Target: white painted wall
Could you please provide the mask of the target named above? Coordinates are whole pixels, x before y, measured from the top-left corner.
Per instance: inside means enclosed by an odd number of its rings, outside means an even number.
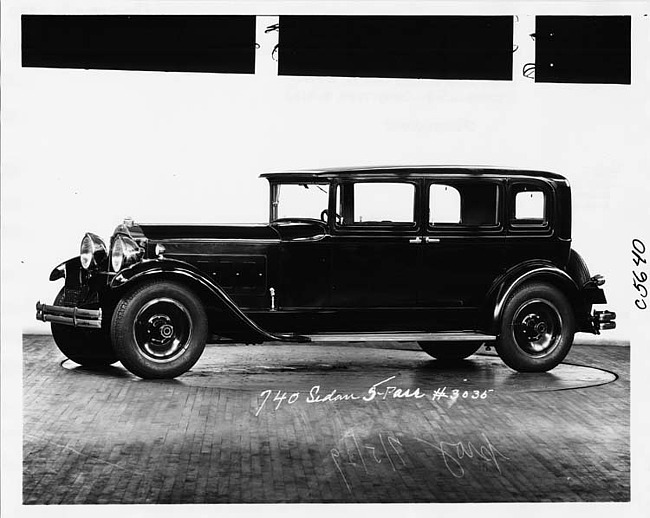
[[[631,287],[630,240],[647,235],[648,182],[642,182],[648,167],[648,79],[639,63],[648,62],[648,19],[637,13],[633,18],[633,86],[536,84],[520,76],[519,54],[513,82],[314,78],[275,77],[268,44],[257,51],[259,74],[247,76],[146,72],[22,69],[19,60],[19,14],[26,11],[15,5],[4,12],[2,195],[3,283],[7,284],[2,306],[26,333],[48,332],[50,327],[33,319],[35,301],[52,301],[60,286],[47,280],[50,270],[60,262],[76,254],[83,233],[90,230],[106,238],[127,214],[139,222],[259,222],[267,220],[267,183],[256,176],[263,171],[328,166],[388,164],[463,164],[498,165],[558,171],[568,177],[574,190],[574,246],[584,256],[593,273],[605,274],[609,307],[619,314],[619,328],[606,336],[628,339],[634,296]],[[516,29],[522,57],[532,52],[527,32]],[[460,2],[446,14],[475,14],[478,10]],[[532,21],[524,15],[539,12],[532,2],[519,9],[522,25]],[[68,12],[70,3],[59,2],[60,10],[49,7],[47,12]],[[560,14],[568,9],[558,6],[548,12]],[[631,13],[618,5],[616,12]]]

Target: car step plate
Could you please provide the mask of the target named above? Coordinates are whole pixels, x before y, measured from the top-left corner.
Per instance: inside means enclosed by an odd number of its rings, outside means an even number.
[[[472,331],[466,331],[462,332],[387,332],[365,333],[326,333],[309,335],[305,336],[312,342],[357,341],[464,341],[476,341],[491,342],[496,340],[496,336]]]

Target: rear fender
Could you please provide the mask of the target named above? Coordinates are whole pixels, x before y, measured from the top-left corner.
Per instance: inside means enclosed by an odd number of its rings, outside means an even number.
[[[172,259],[151,259],[142,261],[119,272],[112,280],[110,286],[114,290],[123,290],[144,280],[165,279],[175,279],[207,294],[209,301],[222,308],[229,313],[250,332],[255,338],[264,341],[298,341],[304,338],[295,335],[273,334],[261,328],[245,314],[222,288],[189,263]]]
[[[542,282],[556,286],[566,295],[575,311],[579,311],[580,290],[574,281],[567,273],[551,263],[546,261],[529,261],[515,266],[507,271],[494,282],[487,295],[487,301],[482,312],[482,317],[485,328],[494,334],[498,334],[506,302],[512,293],[521,286],[533,282]]]

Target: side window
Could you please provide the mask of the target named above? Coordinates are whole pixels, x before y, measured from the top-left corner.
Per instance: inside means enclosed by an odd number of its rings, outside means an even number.
[[[409,223],[414,221],[414,198],[415,186],[407,183],[356,183],[354,191],[355,202],[354,217],[354,223],[374,222],[379,223]]]
[[[546,218],[546,198],[544,193],[540,190],[523,190],[515,193],[514,216],[514,223],[525,223],[540,224],[544,222]]]
[[[496,226],[499,222],[499,187],[496,183],[487,181],[469,181],[465,182],[456,182],[452,185],[433,183],[429,189],[429,225],[435,227],[455,226],[474,227]]]
[[[459,191],[455,187],[439,184],[435,184],[430,186],[430,201],[429,199],[430,215],[429,221],[432,225],[443,223],[453,223],[457,224],[461,223],[461,200]]]
[[[346,190],[352,188],[351,197],[346,198],[340,194],[341,187],[337,193],[337,205],[339,213],[343,215],[343,225],[351,225],[413,224],[415,220],[414,215],[415,185],[409,183],[387,182],[360,182],[343,186]],[[347,203],[348,207],[341,207]]]

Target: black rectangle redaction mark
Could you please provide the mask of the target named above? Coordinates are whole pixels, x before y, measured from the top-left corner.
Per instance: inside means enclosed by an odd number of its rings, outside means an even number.
[[[513,16],[280,16],[278,72],[282,75],[402,78],[512,80]]]
[[[606,83],[631,84],[631,16],[537,16],[535,36],[536,43],[535,82],[574,83]]]
[[[37,67],[196,72],[233,73],[253,74],[255,67],[255,16],[169,15],[22,15],[22,66],[27,67]]]

